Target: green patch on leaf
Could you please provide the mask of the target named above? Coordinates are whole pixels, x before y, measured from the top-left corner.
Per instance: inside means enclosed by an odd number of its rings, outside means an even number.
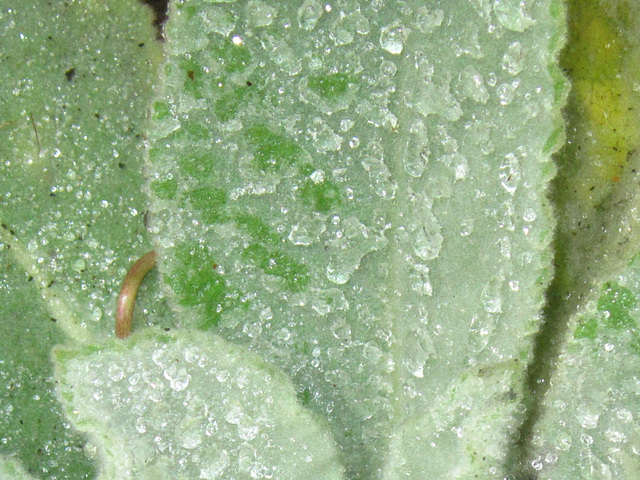
[[[201,155],[199,156],[188,156],[180,158],[177,162],[180,168],[181,172],[185,177],[206,178],[210,180],[213,178],[214,173],[215,159],[211,156]]]
[[[331,182],[324,180],[317,183],[309,178],[304,183],[300,191],[302,200],[313,208],[316,212],[327,213],[331,211],[342,204],[342,200],[339,188]]]
[[[248,48],[244,44],[237,45],[229,40],[225,40],[225,41],[214,46],[213,53],[218,56],[219,61],[223,64],[224,68],[227,73],[235,73],[244,71],[247,66],[251,61],[251,54]]]
[[[254,241],[276,245],[280,244],[282,241],[280,237],[266,224],[259,218],[255,216],[247,214],[241,214],[236,217],[237,224],[249,234]]]
[[[213,257],[207,250],[197,243],[186,243],[176,247],[175,252],[176,258],[180,265],[177,270],[178,275],[166,279],[178,295],[178,303],[183,306],[199,306],[203,308],[207,319],[207,326],[216,326],[223,311],[231,306],[226,297],[229,291],[225,278],[216,272],[218,265]],[[189,278],[188,282],[181,281],[182,278]]]
[[[232,89],[232,90],[223,94],[215,103],[214,108],[214,112],[221,122],[227,122],[236,116],[240,106],[244,104],[249,92],[249,87],[245,86],[241,86]]]
[[[207,140],[210,136],[209,130],[207,126],[197,122],[193,121],[188,121],[184,123],[184,130],[191,138],[191,139],[196,141],[201,140]]]
[[[270,250],[263,246],[258,244],[252,244],[246,248],[242,254],[243,258],[250,260],[266,274],[281,278],[283,280],[283,284],[288,290],[297,291],[303,290],[310,280],[308,267],[296,261],[290,256],[279,250]]]
[[[298,161],[301,150],[299,146],[282,135],[272,131],[265,125],[257,125],[247,129],[246,134],[249,140],[255,147],[255,160],[258,166],[262,171],[273,170],[277,170],[283,165],[293,165]]]
[[[629,289],[614,282],[607,282],[604,287],[604,291],[598,301],[597,309],[602,312],[606,312],[603,322],[608,327],[619,330],[634,327],[637,322],[630,316],[629,312],[637,303],[634,295]]]
[[[161,101],[157,101],[153,103],[152,119],[157,121],[165,119],[170,116],[170,108],[167,102]]]
[[[156,180],[151,183],[151,189],[156,196],[160,199],[174,199],[177,191],[177,181],[174,179],[169,179],[165,180]]]
[[[300,168],[301,174],[307,178],[302,186],[300,191],[302,200],[307,204],[312,206],[315,211],[323,213],[327,213],[336,207],[342,205],[342,199],[339,188],[333,183],[325,179],[323,173],[321,178],[313,178],[315,168],[310,164],[305,164]]]
[[[300,402],[303,406],[307,406],[311,401],[313,397],[312,391],[308,387],[303,390],[302,391],[297,393],[297,397]]]
[[[332,100],[346,93],[349,85],[349,83],[354,83],[350,76],[344,73],[336,73],[327,75],[313,76],[309,78],[308,83],[309,88],[327,99]]]
[[[227,202],[228,196],[226,191],[222,189],[214,187],[203,187],[187,192],[186,197],[194,208],[200,215],[203,221],[210,223],[219,223],[225,220],[224,212],[224,208]]]
[[[183,72],[184,76],[183,86],[186,93],[191,95],[197,99],[203,98],[204,76],[203,67],[192,58],[188,58],[183,60],[180,64],[180,68]]]
[[[578,322],[577,328],[574,333],[574,338],[578,339],[583,338],[587,338],[593,340],[597,337],[597,333],[598,323],[597,319],[593,317],[582,317]]]

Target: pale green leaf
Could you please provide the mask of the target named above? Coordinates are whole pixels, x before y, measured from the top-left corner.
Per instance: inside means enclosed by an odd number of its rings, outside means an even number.
[[[159,335],[152,329],[129,340],[98,347],[60,348],[53,352],[58,364],[59,395],[71,422],[90,437],[102,460],[99,478],[112,480],[129,479],[211,479],[246,480],[260,478],[337,480],[342,478],[342,470],[333,441],[310,414],[297,403],[292,385],[287,377],[254,354],[213,335],[186,331],[174,334]]]
[[[537,371],[542,385],[549,384],[549,390],[537,388],[538,405],[533,408],[533,420],[525,448],[527,469],[542,480],[567,478],[574,480],[635,479],[640,471],[640,327],[640,265],[638,261],[640,221],[636,213],[640,205],[638,186],[640,131],[640,97],[637,90],[640,67],[637,61],[640,45],[636,20],[640,14],[640,6],[634,3],[614,2],[616,9],[601,2],[589,3],[575,1],[570,4],[570,41],[563,67],[571,73],[573,85],[566,114],[571,121],[567,145],[558,157],[560,174],[556,182],[554,197],[559,217],[556,259],[559,269],[550,291],[549,324],[539,342],[545,358]]]
[[[33,477],[27,473],[18,461],[14,458],[0,455],[0,477],[4,480],[32,480],[36,477]]]
[[[0,321],[0,453],[19,460],[32,475],[45,479],[92,479],[96,468],[83,452],[85,438],[69,427],[55,396],[49,357],[51,348],[72,338],[84,340],[112,334],[115,296],[131,256],[150,248],[143,222],[146,201],[141,190],[142,124],[159,53],[148,10],[134,0],[55,2],[35,0],[20,2],[0,1],[0,181],[0,277],[2,310]],[[155,296],[149,321],[158,324],[161,313],[171,325],[159,294]]]
[[[174,1],[168,25],[163,85],[152,107],[149,164],[154,236],[161,260],[160,266],[184,325],[211,329],[273,361],[291,375],[302,403],[328,418],[334,436],[343,449],[350,479],[502,475],[511,438],[520,422],[518,408],[523,399],[524,375],[551,271],[552,216],[544,193],[555,170],[550,156],[562,138],[560,112],[565,86],[553,63],[563,37],[562,9],[554,2],[489,4],[458,1],[429,6],[421,2],[298,1],[281,3],[256,1],[222,3]]]

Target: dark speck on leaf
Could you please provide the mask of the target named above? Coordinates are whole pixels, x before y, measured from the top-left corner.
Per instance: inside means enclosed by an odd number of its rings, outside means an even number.
[[[73,67],[65,72],[65,75],[67,79],[67,81],[71,82],[75,76],[76,69]]]

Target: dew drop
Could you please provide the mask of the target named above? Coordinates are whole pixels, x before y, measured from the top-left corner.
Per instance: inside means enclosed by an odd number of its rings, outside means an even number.
[[[514,194],[519,185],[521,176],[520,171],[519,161],[516,155],[512,153],[508,153],[505,158],[505,161],[500,167],[499,177],[503,188],[510,194]]]
[[[485,285],[482,292],[482,302],[486,311],[489,313],[502,313],[502,300],[501,291],[503,282],[503,278],[500,276],[493,276]]]
[[[300,28],[307,30],[312,30],[316,25],[323,12],[323,6],[321,2],[314,0],[305,0],[302,5],[298,10],[298,20]]]
[[[431,260],[435,258],[439,255],[443,242],[443,238],[440,232],[441,228],[436,218],[429,208],[422,217],[422,226],[417,228],[414,232],[413,242],[414,250],[417,256],[423,260]]]
[[[230,457],[226,450],[219,450],[219,451],[211,453],[211,457],[208,456],[202,459],[199,478],[202,479],[208,480],[220,478],[230,464]]]
[[[402,25],[398,20],[380,29],[380,44],[382,48],[392,54],[396,55],[402,53],[404,43],[409,36],[410,30]]]
[[[251,0],[247,7],[247,15],[249,24],[253,27],[264,27],[270,25],[277,16],[277,12],[276,9],[259,0]]]
[[[184,390],[188,387],[190,380],[190,376],[187,372],[185,368],[179,368],[174,365],[172,365],[164,371],[164,377],[169,381],[171,389],[176,391],[180,391]]]

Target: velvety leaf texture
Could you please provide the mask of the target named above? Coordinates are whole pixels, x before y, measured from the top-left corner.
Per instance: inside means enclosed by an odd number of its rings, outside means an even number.
[[[448,479],[541,480],[635,479],[640,468],[640,249],[637,174],[640,170],[639,7],[632,0],[449,0],[172,0],[160,42],[146,7],[133,0],[0,2],[0,296],[0,479],[444,480]],[[129,339],[114,339],[115,297],[129,264],[153,248],[159,263],[142,285]]]
[[[502,478],[507,443],[518,423],[517,407],[522,400],[523,371],[530,354],[530,336],[537,330],[545,287],[550,279],[552,222],[545,192],[555,169],[550,156],[562,138],[559,112],[564,88],[553,62],[559,48],[562,17],[547,3],[536,4],[453,2],[429,5],[420,2],[305,1],[289,2],[231,2],[177,1],[172,4],[161,85],[153,106],[149,156],[152,226],[161,260],[160,266],[184,325],[214,331],[279,365],[291,376],[303,405],[328,418],[332,433],[343,449],[349,478],[443,478],[451,473]]]
[[[59,395],[68,407],[67,413],[72,422],[94,440],[104,461],[99,478],[136,479],[218,478],[237,479],[264,478],[338,480],[342,478],[342,469],[332,440],[297,401],[290,380],[280,372],[243,348],[209,334],[185,332],[161,335],[151,330],[124,344],[109,345],[104,348],[87,347],[55,349],[54,356],[58,362]]]

